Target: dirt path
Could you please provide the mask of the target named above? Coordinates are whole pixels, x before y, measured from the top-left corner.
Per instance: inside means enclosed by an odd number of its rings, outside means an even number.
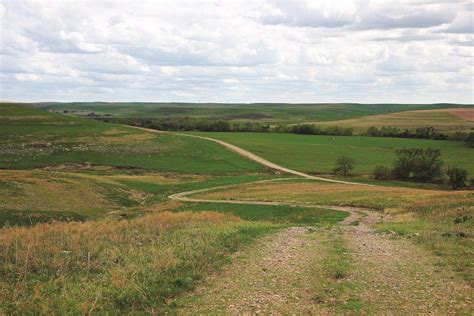
[[[436,265],[437,258],[408,241],[377,233],[371,226],[381,219],[379,213],[347,207],[300,204],[295,205],[347,211],[351,215],[340,223],[340,227],[330,231],[305,227],[291,227],[261,239],[254,246],[235,255],[231,265],[223,272],[215,275],[207,280],[192,294],[176,302],[180,308],[178,314],[309,314],[355,313],[376,314],[461,314],[472,315],[474,311],[472,306],[473,296],[471,287],[449,270]],[[215,142],[247,158],[273,169],[308,179],[356,185],[361,184],[316,177],[277,165],[239,147],[216,139],[196,135],[178,134],[203,139]],[[178,193],[168,196],[172,200],[201,203],[219,203],[261,205],[293,205],[289,203],[265,201],[223,200],[212,200],[189,197],[194,194],[237,186],[231,185]],[[331,276],[330,270],[339,265],[346,257],[350,257],[348,273],[341,278]],[[284,178],[252,182],[254,183],[291,180]],[[341,253],[333,252],[335,248],[341,247],[341,240],[345,250]]]
[[[254,161],[260,164],[269,168],[281,171],[286,173],[296,175],[308,179],[318,180],[323,181],[346,184],[371,186],[372,185],[346,181],[330,179],[314,176],[288,168],[282,166],[269,161],[242,148],[221,140],[215,139],[213,138],[196,135],[181,133],[161,131],[152,129],[130,126],[133,128],[139,129],[154,133],[171,133],[177,135],[202,139],[210,141],[217,143],[238,154],[246,158]]]
[[[196,290],[192,296],[180,302],[181,307],[178,314],[186,314],[190,315],[209,314],[218,315],[227,314],[232,315],[275,314],[320,314],[325,310],[313,300],[313,286],[308,276],[314,273],[319,273],[322,249],[318,238],[310,229],[302,227],[292,227],[270,236],[264,237],[250,250],[236,255],[231,266],[222,273],[214,276]]]
[[[235,255],[230,266],[226,270],[211,277],[187,297],[178,301],[178,314],[219,314],[234,315],[265,314],[288,315],[365,313],[374,314],[472,314],[472,289],[452,272],[436,265],[436,258],[406,240],[394,239],[390,236],[376,233],[370,226],[380,220],[379,214],[372,212],[355,212],[351,209],[351,215],[345,223],[347,224],[331,230],[308,227],[292,227],[263,238],[250,248]],[[343,238],[350,260],[349,274],[344,278],[338,279],[331,278],[326,270],[342,259],[335,257],[329,264],[325,261],[335,245],[327,241],[336,238]],[[359,221],[359,225],[351,226],[352,221]],[[323,301],[315,298],[323,296]]]

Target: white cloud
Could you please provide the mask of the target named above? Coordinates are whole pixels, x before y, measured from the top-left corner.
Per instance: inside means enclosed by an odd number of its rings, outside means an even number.
[[[233,1],[143,0],[133,4],[124,0],[82,0],[72,1],[50,0],[0,0],[0,69],[1,99],[29,101],[117,100],[223,102],[466,102],[473,103],[473,56],[472,5],[471,1],[430,1],[335,0],[331,1],[277,0]]]

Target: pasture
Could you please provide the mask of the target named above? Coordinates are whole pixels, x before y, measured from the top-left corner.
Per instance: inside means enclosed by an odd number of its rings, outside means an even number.
[[[468,170],[470,174],[474,175],[474,149],[466,146],[461,142],[412,139],[346,136],[297,135],[289,134],[267,133],[211,133],[193,132],[193,134],[216,138],[241,147],[278,164],[300,171],[318,174],[325,174],[331,172],[338,157],[343,156],[352,157],[355,161],[354,174],[370,174],[376,165],[383,165],[390,166],[394,158],[394,150],[399,148],[408,147],[426,148],[431,147],[440,149],[445,165],[456,165]]]
[[[161,118],[184,117],[218,119],[232,121],[256,121],[274,123],[291,123],[311,121],[320,122],[340,120],[373,115],[405,111],[439,109],[459,107],[455,104],[359,104],[353,103],[331,104],[326,103],[304,104],[270,103],[235,104],[213,103],[117,103],[92,102],[86,103],[76,102],[74,103],[48,103],[36,104],[36,106],[68,115],[85,116],[91,113],[99,115],[109,115],[113,117],[146,118]]]
[[[124,169],[129,168],[136,168],[172,172],[205,173],[215,174],[253,172],[258,172],[263,170],[259,165],[232,153],[215,144],[206,141],[196,140],[170,134],[158,134],[114,124],[109,124],[51,113],[17,104],[0,104],[0,168],[9,169],[20,169],[44,167],[70,163],[102,165],[112,166]]]

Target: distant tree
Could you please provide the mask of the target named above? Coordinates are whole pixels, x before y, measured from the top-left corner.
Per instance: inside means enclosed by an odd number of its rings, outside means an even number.
[[[406,180],[412,178],[417,181],[425,182],[434,180],[442,177],[442,166],[441,153],[439,149],[429,148],[425,149],[419,148],[403,148],[395,151],[397,157],[394,163],[393,174],[396,179]]]
[[[380,180],[384,180],[389,179],[391,175],[391,171],[388,167],[380,165],[377,165],[374,169],[373,174],[374,178]]]
[[[466,182],[468,177],[468,173],[467,170],[457,167],[449,167],[446,171],[446,173],[449,179],[448,178],[449,184],[450,184],[452,189],[457,189],[461,188],[466,187]]]
[[[470,132],[468,136],[467,136],[465,140],[466,144],[470,146],[474,146],[474,132]]]
[[[342,156],[336,160],[336,164],[333,170],[334,173],[340,175],[347,176],[353,170],[355,162],[352,158],[346,156]]]

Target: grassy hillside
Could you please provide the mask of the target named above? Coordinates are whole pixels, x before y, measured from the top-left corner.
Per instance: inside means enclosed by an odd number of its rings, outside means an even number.
[[[260,166],[228,151],[218,145],[211,142],[198,140],[167,134],[156,134],[119,125],[101,123],[80,118],[65,116],[16,104],[0,104],[0,168],[7,169],[23,169],[70,163],[86,163],[127,168],[139,168],[162,171],[208,173],[214,174],[252,172],[263,170]]]
[[[444,133],[449,133],[457,131],[470,131],[474,126],[474,108],[459,108],[435,110],[424,110],[400,112],[388,114],[366,116],[358,118],[342,120],[323,122],[318,123],[318,125],[327,126],[332,126],[353,127],[356,131],[365,132],[369,126],[375,126],[379,127],[384,126],[396,126],[400,128],[415,128],[425,126],[433,127],[437,130]]]
[[[169,309],[168,300],[190,289],[204,277],[229,261],[228,256],[263,234],[278,227],[269,224],[244,222],[235,217],[216,213],[176,213],[162,212],[131,221],[90,221],[86,223],[62,223],[44,224],[31,228],[12,228],[0,229],[0,299],[0,314],[133,314],[163,314]]]
[[[241,121],[256,120],[254,121],[288,123],[308,121],[315,121],[320,122],[346,119],[371,115],[405,111],[436,109],[459,107],[455,104],[356,104],[352,103],[342,104],[296,104],[274,103],[238,104],[194,103],[113,103],[94,102],[90,103],[46,103],[37,105],[53,111],[82,116],[93,112],[100,115],[108,114],[114,117],[136,117],[155,118],[178,117],[186,116],[200,118],[208,118]]]
[[[474,149],[465,146],[461,142],[391,138],[363,137],[356,136],[352,137],[340,136],[336,137],[328,136],[302,135],[266,133],[196,133],[196,135],[203,135],[223,140],[246,149],[271,161],[296,170],[308,172],[323,173],[331,172],[337,158],[344,155],[354,158],[356,163],[354,173],[358,174],[371,173],[376,165],[380,164],[389,166],[394,158],[394,150],[403,147],[418,147],[425,148],[430,147],[439,148],[442,153],[442,157],[446,165],[458,165],[468,170],[474,176],[474,164],[472,160]]]

